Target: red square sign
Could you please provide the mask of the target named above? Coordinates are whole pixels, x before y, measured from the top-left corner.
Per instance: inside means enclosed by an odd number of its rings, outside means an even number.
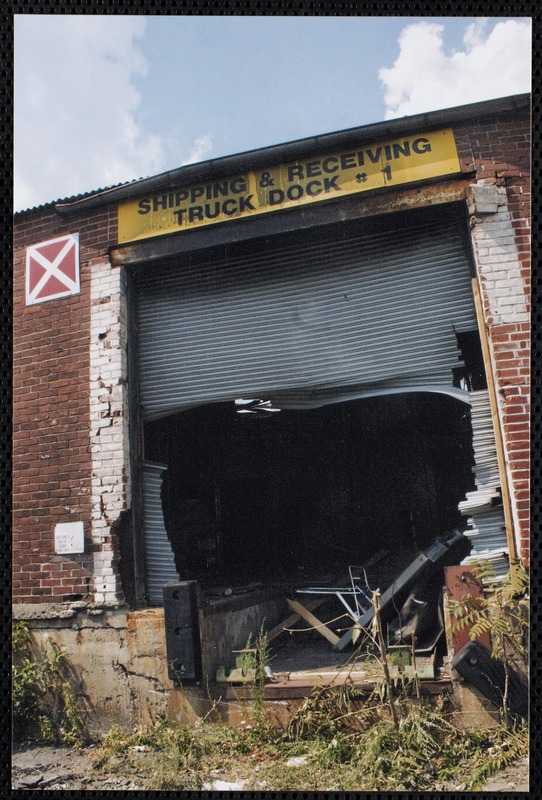
[[[72,234],[32,246],[27,248],[26,261],[26,304],[31,305],[46,301],[78,294],[80,290],[79,269],[79,234]]]

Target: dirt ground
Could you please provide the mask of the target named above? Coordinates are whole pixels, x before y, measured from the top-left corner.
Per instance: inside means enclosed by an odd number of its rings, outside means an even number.
[[[19,790],[86,790],[90,791],[149,790],[142,780],[139,784],[136,776],[125,777],[117,772],[102,772],[97,770],[93,756],[97,748],[93,746],[79,749],[73,748],[29,745],[17,748],[12,755],[12,788]],[[529,789],[529,770],[528,763],[526,759],[491,777],[480,792],[512,792],[527,793]],[[258,780],[258,773],[254,772],[251,778],[239,779],[231,775],[210,775],[203,788],[214,790],[274,790],[272,786],[263,786]],[[292,790],[296,789],[295,780],[295,764],[292,764]],[[443,791],[457,791],[459,787],[451,785],[443,787]]]

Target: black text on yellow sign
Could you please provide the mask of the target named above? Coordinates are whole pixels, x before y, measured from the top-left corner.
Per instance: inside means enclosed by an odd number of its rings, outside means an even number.
[[[143,197],[119,205],[119,242],[126,242],[270,212],[356,193],[457,173],[460,167],[452,129],[446,129],[389,141],[274,167]]]

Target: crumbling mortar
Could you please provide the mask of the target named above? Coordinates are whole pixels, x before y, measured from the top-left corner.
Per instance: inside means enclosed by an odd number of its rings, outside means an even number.
[[[105,419],[111,416],[111,404],[112,403],[108,402],[104,405],[106,405],[106,409],[102,410],[100,413],[100,417],[101,419]],[[101,427],[108,427],[103,425],[102,425]],[[111,425],[110,421],[108,424]]]
[[[106,508],[105,506],[103,494],[100,494],[100,508],[101,516],[105,521],[108,526],[111,527],[112,523],[111,519],[107,516]]]
[[[59,603],[47,603],[34,605],[20,604],[13,606],[13,619],[18,620],[26,620],[37,623],[36,627],[40,627],[40,622],[44,623],[45,629],[49,623],[54,621],[59,623],[59,628],[64,620],[70,620],[80,614],[86,614],[92,616],[100,616],[116,610],[127,609],[127,603],[119,601],[107,603],[95,603],[83,601],[78,601],[67,606]],[[116,627],[109,624],[110,628]]]

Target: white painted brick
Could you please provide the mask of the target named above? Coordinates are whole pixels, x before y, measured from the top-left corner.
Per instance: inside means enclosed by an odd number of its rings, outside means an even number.
[[[496,299],[499,306],[512,306],[516,305],[517,301],[516,297],[512,295],[508,295],[504,296],[500,296]]]
[[[506,204],[506,191],[504,187],[498,193],[503,203],[496,214],[486,216],[478,215],[476,225],[472,230],[472,235],[477,268],[483,293],[489,304],[488,312],[496,325],[500,324],[529,322],[525,284],[520,271],[521,267],[515,240],[516,230],[512,226],[512,219]]]
[[[517,259],[517,249],[514,244],[510,244],[498,243],[500,244],[495,244],[489,247],[489,255],[512,255]]]
[[[118,507],[123,501],[123,495],[117,493],[111,492],[107,499],[107,503],[108,507]]]
[[[502,270],[498,269],[491,273],[487,277],[487,281],[495,283],[502,282],[506,282],[513,275],[515,271],[507,270]],[[518,270],[520,265],[517,265]]]
[[[92,424],[90,431],[94,490],[91,496],[94,540],[101,545],[102,551],[94,554],[94,567],[96,577],[101,572],[100,579],[95,582],[95,599],[104,602],[117,600],[119,587],[112,566],[113,553],[107,539],[110,532],[104,514],[112,521],[116,520],[129,493],[123,477],[129,470],[129,444],[127,423],[123,413],[128,406],[127,388],[126,325],[127,316],[125,291],[127,283],[121,270],[111,268],[107,262],[92,266],[91,296],[94,300],[107,298],[108,302],[92,305],[91,314],[90,368],[91,388],[89,400]],[[120,416],[111,418],[113,411],[121,412]]]
[[[506,313],[501,315],[500,321],[503,323],[521,323],[530,321],[530,314],[527,312],[515,312],[513,313]]]
[[[489,241],[489,246],[499,246],[512,247],[517,254],[516,237],[515,231],[513,234],[506,233],[500,236],[495,236],[493,242]]]
[[[516,255],[506,253],[501,255],[489,255],[484,258],[484,262],[487,266],[487,264],[517,264],[517,259]]]
[[[102,439],[101,444],[101,449],[104,455],[104,456],[110,454],[114,453],[117,449],[115,443],[110,439],[112,439],[111,435],[104,435],[108,432],[104,432],[100,437]]]

